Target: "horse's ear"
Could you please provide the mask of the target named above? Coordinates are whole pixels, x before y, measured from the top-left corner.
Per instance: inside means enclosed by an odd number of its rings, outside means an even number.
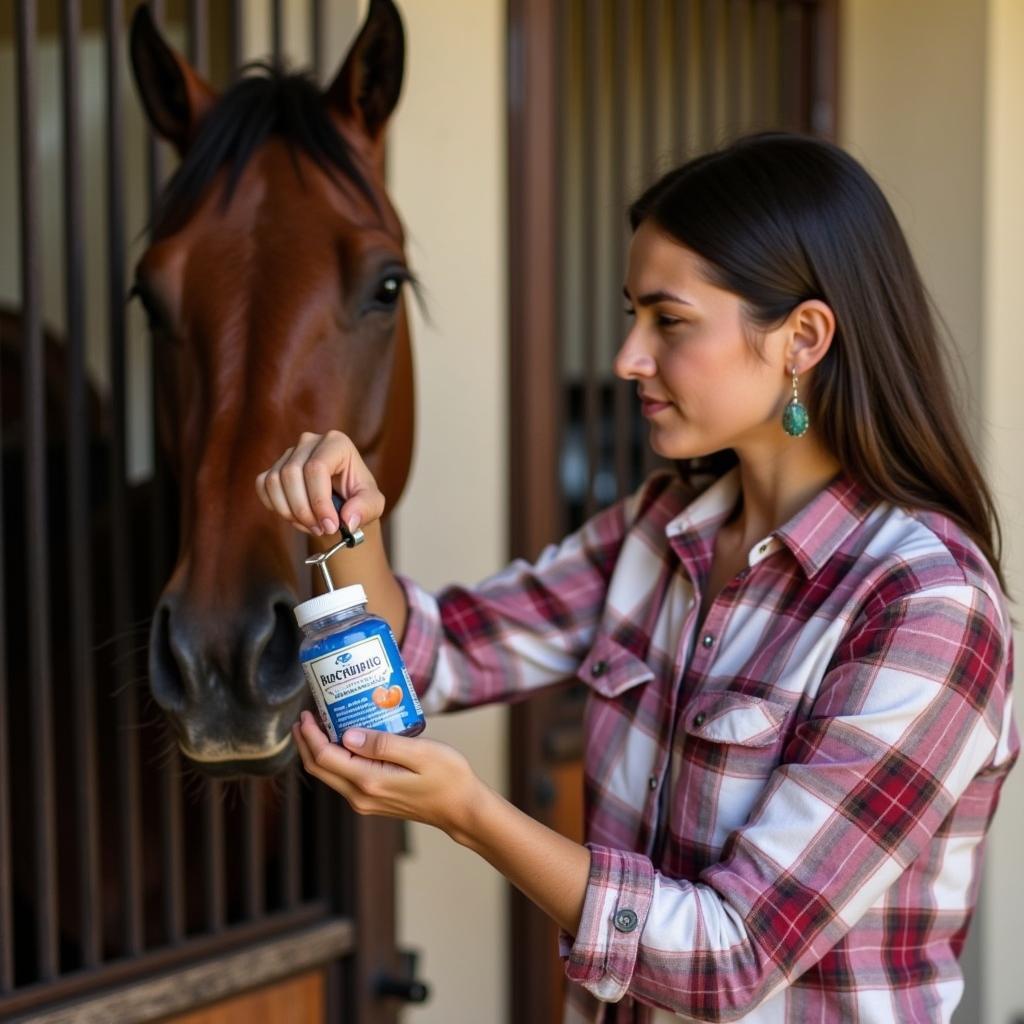
[[[344,118],[353,120],[374,143],[379,140],[399,98],[404,70],[404,31],[400,15],[392,0],[371,0],[366,21],[352,45],[341,68],[325,93],[327,100]]]
[[[189,64],[185,59],[168,45],[155,24],[147,2],[136,7],[132,20],[130,35],[130,57],[136,84],[149,120],[156,132],[175,145],[179,153],[183,154],[193,139],[203,118],[216,101],[217,95],[212,88]]]

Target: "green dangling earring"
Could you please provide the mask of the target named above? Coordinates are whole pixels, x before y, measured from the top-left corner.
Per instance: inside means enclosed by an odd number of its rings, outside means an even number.
[[[806,407],[800,402],[797,387],[797,374],[793,367],[792,377],[793,396],[784,409],[782,420],[783,429],[792,437],[799,437],[805,434],[809,428],[809,416]]]

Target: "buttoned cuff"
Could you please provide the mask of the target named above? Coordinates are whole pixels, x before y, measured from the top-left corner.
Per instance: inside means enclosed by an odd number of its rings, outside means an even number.
[[[425,712],[437,710],[429,707],[429,686],[436,667],[442,634],[440,611],[436,598],[409,578],[397,574],[396,578],[404,590],[408,612],[404,633],[400,646],[400,651]]]
[[[641,937],[653,897],[655,873],[650,859],[640,854],[613,849],[593,844],[586,844],[591,853],[590,873],[578,933],[574,940],[563,932],[560,937],[560,948],[565,959],[566,976],[581,985],[602,1001],[619,1001],[628,991],[634,971]]]

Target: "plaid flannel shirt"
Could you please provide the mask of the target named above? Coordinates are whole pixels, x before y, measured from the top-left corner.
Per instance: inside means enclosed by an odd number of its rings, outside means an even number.
[[[696,495],[675,473],[655,473],[636,493],[594,517],[532,565],[520,560],[473,588],[453,586],[434,596],[402,577],[410,610],[402,653],[428,713],[520,698],[575,677],[589,686],[585,717],[585,828],[592,864],[578,934],[561,938],[569,987],[564,1021],[642,1024],[673,1020],[771,1022],[948,1020],[963,990],[958,960],[976,898],[983,840],[1020,744],[1011,709],[1011,627],[1006,601],[988,564],[966,534],[947,517],[878,503],[842,473],[789,521],[750,549],[747,566],[714,599],[702,624],[696,621],[713,554],[714,536],[740,496],[736,468]]]

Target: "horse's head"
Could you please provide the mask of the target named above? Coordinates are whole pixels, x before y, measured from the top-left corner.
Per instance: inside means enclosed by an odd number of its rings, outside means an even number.
[[[392,504],[403,490],[411,458],[413,417],[409,337],[401,285],[408,277],[400,222],[383,189],[383,134],[401,89],[404,49],[401,20],[390,0],[372,0],[366,21],[331,86],[322,91],[305,77],[264,69],[218,95],[161,37],[144,5],[134,15],[130,54],[139,91],[152,126],[178,149],[182,162],[161,198],[149,247],[137,265],[134,290],[147,309],[154,335],[159,433],[180,485],[180,545],[176,565],[156,608],[151,632],[150,681],[153,695],[175,726],[182,751],[191,760],[211,772],[271,774],[292,756],[289,730],[307,693],[297,657],[298,637],[291,610],[298,596],[299,534],[263,508],[255,496],[253,479],[305,431],[343,430],[353,438]]]

